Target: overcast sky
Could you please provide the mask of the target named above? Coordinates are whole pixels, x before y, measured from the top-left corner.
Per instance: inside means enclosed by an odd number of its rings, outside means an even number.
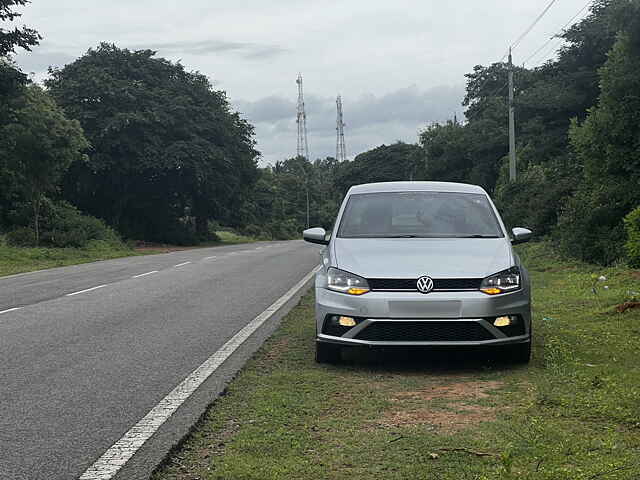
[[[385,143],[416,141],[419,130],[431,122],[442,121],[463,112],[464,75],[477,64],[488,64],[500,59],[508,47],[550,3],[546,0],[393,0],[327,0],[314,2],[291,0],[234,0],[225,2],[206,0],[56,0],[32,0],[20,22],[36,28],[45,39],[32,53],[18,55],[17,60],[24,70],[42,79],[49,65],[63,66],[104,40],[131,49],[151,48],[170,60],[180,60],[189,69],[208,74],[217,89],[225,90],[235,108],[256,126],[262,165],[295,155],[296,143],[295,113],[297,94],[295,79],[299,71],[303,73],[311,158],[335,155],[336,94],[343,94],[348,157]],[[557,0],[547,14],[514,51],[514,61],[520,64],[541,46],[585,5],[585,0]],[[550,57],[558,42],[554,41],[529,63],[535,65]]]

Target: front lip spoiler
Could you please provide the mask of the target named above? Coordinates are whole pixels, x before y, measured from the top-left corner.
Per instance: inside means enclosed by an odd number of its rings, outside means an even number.
[[[470,347],[497,346],[524,343],[531,341],[530,335],[527,334],[519,336],[502,338],[480,341],[417,341],[413,342],[399,341],[376,341],[360,340],[349,338],[332,336],[324,334],[318,334],[316,340],[316,342],[337,344],[346,346],[351,345],[355,345],[373,347],[418,347],[422,346],[437,347]]]

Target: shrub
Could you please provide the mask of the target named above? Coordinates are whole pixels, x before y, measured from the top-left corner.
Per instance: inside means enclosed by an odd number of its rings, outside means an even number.
[[[260,226],[253,224],[249,224],[240,230],[241,234],[250,237],[257,239],[262,239],[270,236],[264,232]]]
[[[553,233],[561,252],[565,255],[591,263],[609,265],[624,256],[624,227],[622,219],[629,210],[629,202],[626,196],[632,186],[613,183],[597,185],[584,182],[567,202],[559,218],[558,226]]]
[[[106,245],[115,246],[122,246],[121,240],[114,230],[109,227],[102,221],[94,217],[84,215],[76,208],[65,202],[60,202],[49,206],[42,221],[42,232],[40,241],[41,245],[56,247],[70,247],[83,248],[88,246],[89,242],[99,241]]]
[[[638,207],[633,210],[625,217],[624,222],[627,238],[625,246],[629,258],[629,262],[632,267],[640,268],[640,207]]]
[[[31,247],[35,246],[36,240],[35,242],[36,237],[33,229],[26,227],[19,227],[6,234],[5,239],[6,243],[11,246],[22,247]]]

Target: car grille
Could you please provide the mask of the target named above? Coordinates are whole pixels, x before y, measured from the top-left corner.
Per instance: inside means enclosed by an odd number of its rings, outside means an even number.
[[[417,291],[416,283],[418,279],[368,279],[369,286],[373,291],[377,290],[388,291],[398,290],[411,291]],[[460,279],[433,279],[434,283],[434,290],[442,291],[453,290],[478,290],[483,279],[471,278],[462,278]]]
[[[475,322],[443,321],[414,322],[396,321],[379,321],[373,323],[357,334],[356,339],[370,341],[443,341],[479,341],[495,339],[493,335],[481,325]]]

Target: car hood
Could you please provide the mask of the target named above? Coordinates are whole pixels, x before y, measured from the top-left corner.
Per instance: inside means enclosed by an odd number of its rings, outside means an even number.
[[[333,252],[335,256],[335,264],[339,268],[367,278],[415,278],[426,275],[436,278],[482,278],[514,266],[510,242],[505,238],[480,238],[476,239],[446,238],[399,238],[355,239],[335,238],[333,244]]]

